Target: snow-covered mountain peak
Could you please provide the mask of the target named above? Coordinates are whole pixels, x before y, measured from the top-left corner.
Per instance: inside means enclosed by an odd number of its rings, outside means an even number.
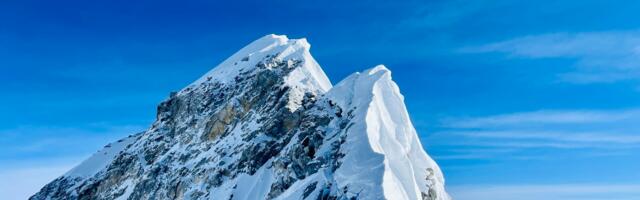
[[[267,35],[246,46],[199,79],[176,94],[172,93],[157,107],[157,119],[148,130],[110,144],[64,175],[45,186],[31,200],[84,199],[222,199],[245,200],[274,199],[283,200],[314,199],[394,199],[449,200],[444,188],[444,180],[439,168],[423,149],[410,119],[398,87],[392,79],[390,71],[382,65],[351,75],[333,87],[324,73],[309,52],[310,46],[305,39],[290,40],[285,36]]]
[[[325,98],[332,100],[343,109],[352,113],[355,117],[351,120],[354,124],[347,134],[345,151],[358,152],[345,155],[342,167],[335,172],[335,177],[338,182],[347,182],[351,187],[364,188],[372,182],[382,184],[377,193],[368,193],[365,199],[372,199],[383,196],[387,199],[450,199],[444,188],[444,178],[438,166],[424,151],[407,112],[403,97],[396,83],[392,80],[390,71],[382,64],[359,73],[354,73],[339,83],[327,93]],[[372,166],[380,166],[382,167],[365,170],[358,168],[363,163]]]
[[[205,82],[218,82],[224,84],[228,84],[241,73],[250,71],[259,66],[258,64],[263,63],[266,68],[271,68],[276,67],[265,62],[276,61],[299,62],[299,64],[293,65],[294,69],[289,73],[285,74],[288,86],[302,88],[302,90],[311,90],[319,93],[323,93],[329,90],[332,86],[328,78],[310,53],[310,45],[305,38],[299,39],[290,39],[284,35],[279,35],[269,34],[258,39],[252,42],[238,51],[183,90],[195,87]]]

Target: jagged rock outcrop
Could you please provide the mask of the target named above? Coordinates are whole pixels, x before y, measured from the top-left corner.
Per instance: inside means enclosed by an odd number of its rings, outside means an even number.
[[[247,200],[262,199],[422,199],[437,200],[450,199],[444,189],[444,179],[437,165],[424,151],[410,120],[397,85],[392,81],[390,72],[383,65],[350,76],[333,87],[309,52],[310,45],[304,39],[292,40],[284,36],[268,35],[248,45],[183,90],[172,94],[158,106],[156,120],[148,130],[112,143],[72,170],[47,185],[30,199],[243,199]]]

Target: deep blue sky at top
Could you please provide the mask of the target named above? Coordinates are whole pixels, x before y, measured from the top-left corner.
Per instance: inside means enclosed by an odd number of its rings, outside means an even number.
[[[638,184],[639,156],[629,155],[640,146],[636,124],[640,118],[636,107],[640,106],[640,68],[635,62],[640,52],[639,16],[640,2],[634,1],[490,1],[137,1],[9,1],[0,2],[0,145],[0,164],[0,170],[50,163],[73,165],[108,142],[146,128],[155,118],[155,106],[172,91],[179,90],[251,41],[270,33],[285,34],[292,38],[306,37],[312,46],[311,51],[334,84],[351,73],[381,64],[390,68],[403,93],[413,120],[429,152],[442,166],[450,184],[532,184],[587,183]],[[596,179],[590,176],[594,170],[612,169],[609,175]],[[602,144],[590,138],[611,137]],[[601,152],[617,153],[602,158]]]

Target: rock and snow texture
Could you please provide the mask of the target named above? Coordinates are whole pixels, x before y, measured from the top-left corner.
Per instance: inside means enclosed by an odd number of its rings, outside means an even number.
[[[133,135],[126,138],[121,139],[116,142],[108,144],[101,150],[95,153],[88,159],[84,161],[79,165],[73,168],[63,176],[65,177],[80,178],[85,178],[94,176],[97,172],[104,168],[126,147],[138,138]]]
[[[378,66],[360,73],[353,74],[333,87],[324,73],[309,52],[310,46],[305,39],[289,39],[285,36],[267,35],[246,46],[199,79],[162,102],[158,107],[157,119],[147,131],[125,138],[109,145],[61,177],[48,184],[30,199],[237,199],[244,200],[267,199],[415,199],[441,200],[450,199],[444,188],[444,179],[438,166],[424,151],[411,122],[398,88],[391,78],[391,72],[383,66]]]

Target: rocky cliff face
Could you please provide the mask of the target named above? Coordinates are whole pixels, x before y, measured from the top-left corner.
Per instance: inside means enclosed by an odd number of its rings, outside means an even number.
[[[304,39],[294,40],[282,36],[268,35],[248,45],[199,79],[179,92],[173,94],[158,106],[156,120],[148,130],[112,143],[64,175],[48,184],[31,199],[307,199],[450,199],[444,189],[444,181],[439,168],[425,152],[410,121],[401,95],[388,70],[381,65],[361,73],[355,73],[333,87],[309,52],[309,45]]]

